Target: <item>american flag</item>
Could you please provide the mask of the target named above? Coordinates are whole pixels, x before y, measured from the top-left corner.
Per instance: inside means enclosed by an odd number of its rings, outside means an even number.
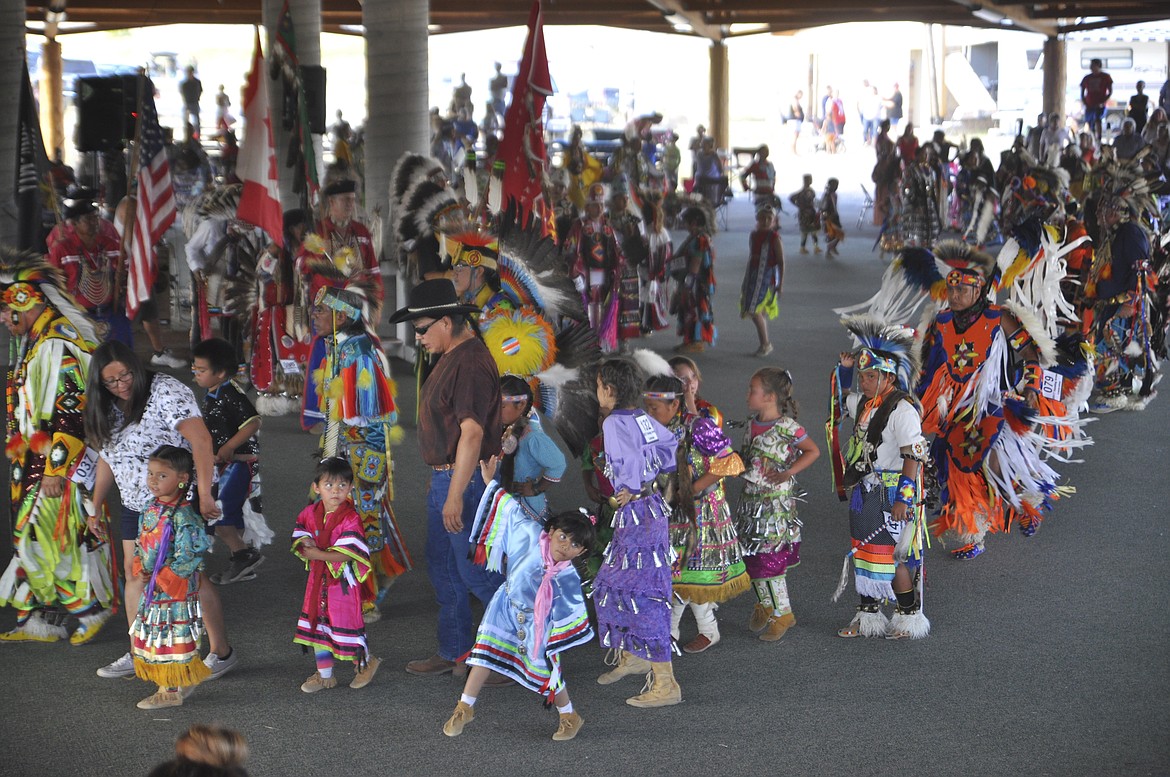
[[[126,308],[128,317],[133,318],[144,301],[150,297],[158,268],[155,247],[175,219],[177,210],[171,175],[154,101],[152,84],[147,78],[143,86],[144,96],[139,124],[139,167],[137,177],[137,197],[134,230],[131,244],[127,280]]]

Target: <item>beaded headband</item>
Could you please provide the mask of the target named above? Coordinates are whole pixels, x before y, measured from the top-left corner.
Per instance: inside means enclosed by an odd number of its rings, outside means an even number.
[[[970,286],[977,288],[981,288],[985,282],[984,278],[976,271],[970,270],[956,269],[947,274],[946,283],[948,287]]]
[[[857,359],[857,367],[859,371],[876,370],[897,375],[897,366],[894,359],[880,355],[871,349],[863,348],[858,352]]]

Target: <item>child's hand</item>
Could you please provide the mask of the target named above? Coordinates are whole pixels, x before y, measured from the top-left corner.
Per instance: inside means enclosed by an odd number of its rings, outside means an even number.
[[[480,470],[482,478],[485,483],[489,482],[494,479],[499,460],[499,455],[492,455],[489,459],[480,461]]]
[[[149,570],[144,567],[139,574],[139,578],[143,583],[148,583],[152,575],[152,570]]]
[[[765,479],[770,483],[777,486],[781,485],[792,479],[792,474],[787,470],[776,470],[768,470],[765,474]]]
[[[235,453],[235,449],[228,444],[225,443],[216,454],[215,461],[218,464],[227,464],[233,461]]]
[[[623,507],[633,500],[633,494],[627,489],[623,487],[622,489],[615,494],[612,498],[616,503],[618,507]]]
[[[301,545],[302,549],[315,549],[318,547],[315,542],[312,538],[307,537],[302,540]]]
[[[853,368],[855,363],[855,358],[852,352],[841,352],[839,355],[839,362],[843,368]]]

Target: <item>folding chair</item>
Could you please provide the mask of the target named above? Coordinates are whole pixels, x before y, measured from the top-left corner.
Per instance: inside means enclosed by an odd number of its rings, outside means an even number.
[[[866,216],[869,211],[873,209],[875,203],[872,197],[864,185],[859,186],[863,192],[864,200],[857,222],[857,229],[860,229],[865,221]]]

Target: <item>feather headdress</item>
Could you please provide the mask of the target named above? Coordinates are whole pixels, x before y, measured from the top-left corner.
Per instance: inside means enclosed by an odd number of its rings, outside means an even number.
[[[920,368],[917,355],[914,348],[915,338],[913,330],[903,326],[887,324],[871,315],[863,315],[843,316],[841,323],[853,336],[856,349],[864,349],[889,364],[892,369],[884,369],[895,375],[898,388],[904,391],[911,391],[916,383]]]
[[[64,281],[59,271],[38,254],[19,251],[6,246],[0,246],[0,288],[3,294],[3,304],[13,310],[30,309],[41,301],[53,307],[68,320],[81,339],[94,344],[99,342],[92,320],[64,290]]]

